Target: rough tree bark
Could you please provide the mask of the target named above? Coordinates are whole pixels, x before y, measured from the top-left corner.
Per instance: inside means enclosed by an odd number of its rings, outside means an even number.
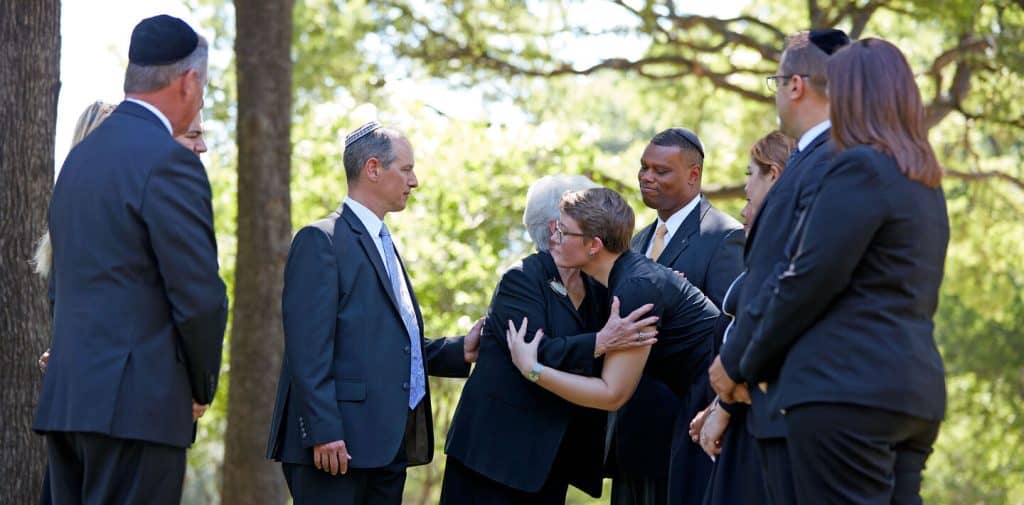
[[[230,364],[222,504],[284,504],[287,496],[280,468],[264,458],[267,436],[282,356],[282,325],[280,305],[284,267],[291,238],[290,195],[291,48],[293,0],[235,0],[238,103],[237,145],[238,149],[238,244],[230,350]]]
[[[44,282],[35,275],[29,262],[35,242],[46,229],[46,211],[52,189],[54,161],[54,144],[59,78],[60,37],[59,30],[60,0],[7,0],[0,3],[0,350],[0,476],[0,503],[34,503],[38,498],[45,464],[44,441],[30,430],[42,377],[35,362],[49,342],[50,318]]]

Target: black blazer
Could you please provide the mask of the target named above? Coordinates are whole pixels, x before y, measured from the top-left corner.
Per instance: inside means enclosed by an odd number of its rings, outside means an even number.
[[[559,469],[577,487],[596,497],[600,496],[602,473],[601,461],[606,413],[573,405],[525,379],[511,361],[505,338],[509,319],[519,324],[524,316],[529,318],[528,335],[531,339],[537,328],[544,328],[545,334],[538,351],[538,360],[547,366],[582,375],[593,375],[599,371],[593,358],[595,335],[608,317],[607,289],[584,275],[586,295],[579,310],[552,283],[561,281],[558,270],[549,252],[539,252],[528,256],[504,273],[496,288],[489,308],[478,361],[464,388],[448,434],[445,453],[479,474],[510,487],[528,492],[540,491],[557,461],[565,467]]]
[[[865,145],[843,151],[829,168],[814,203],[797,232],[799,240],[787,269],[768,279],[768,287],[750,304],[756,312],[756,331],[740,363],[744,376],[756,380],[774,379],[781,366],[775,407],[786,408],[803,403],[824,401],[855,404],[894,411],[929,420],[942,420],[945,409],[944,367],[933,337],[933,315],[936,310],[949,236],[948,218],[942,188],[931,189],[904,176],[893,158]]]
[[[687,280],[679,277],[674,271],[632,251],[626,251],[616,261],[609,274],[608,288],[610,296],[619,296],[622,314],[626,314],[647,303],[653,303],[654,307],[649,314],[659,316],[657,341],[653,347],[643,372],[668,385],[675,394],[682,396],[697,375],[707,371],[699,366],[707,361],[713,349],[713,331],[720,312],[710,300]]]
[[[312,465],[312,446],[336,440],[344,440],[352,458],[350,465],[355,468],[383,467],[394,460],[405,437],[409,465],[428,463],[434,454],[429,385],[423,401],[413,412],[412,431],[406,434],[410,372],[410,343],[389,278],[373,239],[353,211],[347,208],[300,230],[293,239],[286,266],[282,302],[285,351],[268,445],[267,457],[287,463]],[[470,367],[464,360],[462,338],[422,339],[423,322],[411,283],[405,278],[417,314],[426,373],[437,376],[466,377]]]
[[[699,375],[705,373],[714,345],[713,333],[719,313],[718,309],[700,290],[668,268],[652,261],[639,253],[627,251],[617,259],[609,274],[608,288],[611,296],[619,296],[622,314],[626,314],[647,303],[655,304],[650,314],[659,316],[657,342],[653,347],[644,369],[642,381],[650,381],[655,387],[638,389],[634,396],[645,395],[640,405],[658,404],[659,410],[643,410],[637,415],[630,414],[632,399],[616,414],[614,424],[608,428],[612,441],[608,463],[613,475],[625,474],[648,478],[666,477],[672,425],[680,404],[678,398],[684,398]],[[645,433],[653,430],[653,426],[661,426],[661,444],[657,453],[646,452],[650,438],[635,432]],[[647,424],[633,425],[633,429],[623,428],[618,421],[619,417],[632,417]]]
[[[622,472],[646,476],[663,475],[668,471],[670,452],[692,448],[702,463],[706,458],[702,451],[685,436],[673,445],[673,433],[679,430],[679,416],[686,417],[684,425],[688,426],[689,418],[711,400],[711,392],[702,375],[698,376],[697,387],[681,397],[672,393],[667,385],[645,374],[638,385],[637,391],[616,416],[614,437],[617,465]],[[685,274],[688,281],[707,296],[718,308],[732,280],[743,270],[743,247],[745,238],[742,225],[733,218],[717,209],[702,194],[698,205],[686,218],[667,244],[656,262]],[[634,236],[631,247],[634,252],[643,255],[653,237],[658,221],[654,221]],[[706,370],[712,355],[707,363],[698,366]]]
[[[49,213],[49,229],[53,246],[52,288],[54,321],[50,363],[45,376],[33,428],[38,431],[80,431],[187,448],[193,437],[191,400],[209,404],[216,390],[227,311],[225,287],[219,276],[210,187],[204,167],[194,153],[178,144],[155,115],[135,103],[123,102],[101,125],[72,150],[64,164],[54,190]]]
[[[746,242],[744,257],[747,271],[738,300],[739,308],[728,340],[721,348],[720,355],[724,368],[732,379],[740,383],[752,381],[741,374],[740,360],[755,331],[757,310],[750,304],[755,297],[766,289],[766,283],[780,265],[788,264],[787,244],[800,216],[810,205],[834,152],[829,136],[831,130],[825,130],[789,160],[782,175],[769,191],[757,212]],[[754,383],[748,384],[752,402],[747,418],[748,428],[751,434],[758,438],[785,437],[785,425],[779,412],[769,407],[776,388],[769,387],[766,395]]]

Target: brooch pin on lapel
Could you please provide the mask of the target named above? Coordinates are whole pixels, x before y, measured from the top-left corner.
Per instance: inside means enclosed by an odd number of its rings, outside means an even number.
[[[564,285],[560,281],[552,279],[549,283],[549,286],[553,291],[562,296],[567,296],[567,291]]]

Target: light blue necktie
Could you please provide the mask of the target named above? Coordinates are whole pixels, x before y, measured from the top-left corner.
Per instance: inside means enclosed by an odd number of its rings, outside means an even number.
[[[401,316],[409,336],[411,357],[410,362],[409,408],[415,408],[425,395],[425,381],[418,325],[410,297],[403,296],[402,285],[403,277],[399,269],[397,257],[391,236],[386,226],[382,224],[380,235],[386,260],[386,264],[392,289],[399,307]]]

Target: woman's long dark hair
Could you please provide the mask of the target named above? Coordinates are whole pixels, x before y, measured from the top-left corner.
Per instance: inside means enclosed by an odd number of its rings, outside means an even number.
[[[868,145],[893,157],[904,175],[933,189],[941,183],[942,172],[928,139],[924,123],[924,110],[920,93],[907,60],[896,46],[882,39],[869,38],[852,43],[829,58],[827,69],[828,89],[831,111],[832,137],[839,151],[858,145]]]

